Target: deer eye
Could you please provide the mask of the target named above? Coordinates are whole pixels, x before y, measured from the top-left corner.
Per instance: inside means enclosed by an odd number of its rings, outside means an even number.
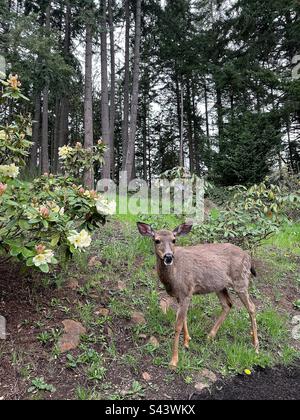
[[[174,244],[176,244],[176,240],[175,239],[171,242]]]
[[[155,242],[157,245],[161,244],[161,241],[159,240],[155,240]]]

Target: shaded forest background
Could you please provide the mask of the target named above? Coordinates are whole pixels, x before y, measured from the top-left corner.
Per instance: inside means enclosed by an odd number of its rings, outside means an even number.
[[[198,175],[207,175],[210,180],[220,185],[251,184],[260,181],[273,170],[298,173],[300,169],[299,135],[300,121],[300,79],[291,75],[296,66],[295,58],[300,52],[300,2],[296,0],[238,0],[232,1],[202,0],[169,0],[163,3],[159,0],[76,0],[8,1],[0,0],[1,25],[0,30],[0,50],[7,63],[7,72],[20,74],[23,92],[31,100],[21,105],[19,111],[32,114],[34,146],[27,166],[31,174],[60,171],[58,149],[65,145],[80,142],[89,148],[101,138],[108,145],[104,168],[86,174],[86,185],[92,187],[99,176],[118,180],[120,171],[127,170],[129,179],[140,176],[149,182],[156,176],[177,166],[185,166]],[[13,119],[12,107],[8,106],[2,110],[8,123]]]

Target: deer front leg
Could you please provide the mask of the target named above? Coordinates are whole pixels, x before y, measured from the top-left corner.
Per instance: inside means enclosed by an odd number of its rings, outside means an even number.
[[[191,340],[191,338],[189,334],[188,327],[187,318],[187,314],[184,321],[184,347],[187,349],[189,349],[189,344]]]
[[[180,306],[177,315],[175,331],[175,335],[173,351],[173,356],[169,366],[172,368],[177,368],[178,363],[179,359],[179,342],[181,333],[184,326],[187,318],[187,314],[190,302],[190,298],[186,298],[183,302],[180,302]]]

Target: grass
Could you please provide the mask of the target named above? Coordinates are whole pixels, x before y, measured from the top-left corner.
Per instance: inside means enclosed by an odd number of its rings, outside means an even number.
[[[292,224],[285,225],[279,232],[270,238],[265,242],[266,245],[270,245],[277,248],[282,250],[286,253],[292,253],[296,255],[300,255],[300,223],[296,223]]]
[[[179,376],[184,386],[193,386],[199,372],[205,368],[226,376],[259,366],[264,367],[292,363],[300,354],[293,346],[290,330],[290,313],[277,305],[285,295],[287,283],[297,287],[300,295],[300,283],[298,253],[300,225],[288,226],[257,250],[257,257],[261,262],[264,273],[252,284],[251,291],[259,307],[257,318],[262,352],[258,356],[251,345],[250,322],[247,312],[241,305],[235,305],[214,342],[208,342],[206,338],[221,310],[218,299],[215,295],[195,296],[188,315],[190,333],[192,337],[189,351],[180,348],[180,363],[176,372],[169,371],[168,364],[171,358],[176,313],[171,308],[165,316],[159,307],[160,293],[164,291],[158,281],[155,269],[155,258],[151,240],[140,236],[137,231],[136,222],[140,220],[151,224],[155,227],[173,229],[183,221],[173,215],[154,217],[137,215],[131,216],[118,215],[99,232],[99,236],[94,240],[90,254],[78,256],[74,261],[71,272],[67,273],[69,278],[80,280],[82,285],[78,291],[78,299],[74,302],[64,298],[52,298],[46,311],[42,308],[36,308],[42,319],[35,323],[36,340],[50,356],[50,363],[59,360],[65,370],[72,373],[76,379],[73,398],[84,400],[110,399],[114,400],[142,398],[149,392],[159,395],[163,386],[168,389]],[[54,327],[55,313],[59,313],[59,319],[69,318],[79,321],[86,327],[87,333],[82,339],[78,350],[62,356],[58,353],[56,345],[61,332]],[[18,368],[31,391],[31,397],[49,392],[52,381],[29,365],[23,353],[12,353],[12,361]],[[159,376],[150,384],[140,383],[142,372],[151,366]],[[143,312],[147,325],[133,325],[130,321],[133,311]],[[104,306],[109,310],[109,316],[98,316],[97,311]],[[89,268],[89,259],[96,255],[100,262]],[[159,343],[159,347],[149,343],[150,337],[155,337]],[[116,383],[119,376],[127,385]],[[188,244],[189,239],[185,238],[181,243]],[[117,287],[121,281],[124,287]],[[107,328],[111,331],[108,339]],[[47,326],[49,320],[52,327]]]
[[[122,362],[133,368],[140,365],[145,354],[151,356],[153,365],[166,369],[171,356],[175,314],[171,309],[165,316],[159,308],[159,290],[157,286],[157,276],[154,270],[155,262],[151,241],[139,236],[136,230],[136,221],[141,220],[151,224],[158,228],[164,227],[173,228],[182,222],[172,214],[161,218],[117,215],[113,223],[105,228],[95,246],[102,258],[107,260],[108,264],[101,269],[101,279],[112,278],[114,283],[125,280],[126,288],[116,296],[111,297],[109,306],[113,321],[129,320],[133,311],[143,311],[148,325],[131,328],[134,350],[122,356]],[[181,349],[178,373],[187,377],[192,372],[196,372],[204,368],[208,368],[223,374],[240,373],[247,368],[251,369],[255,366],[271,366],[277,363],[291,363],[298,353],[291,347],[287,315],[279,313],[256,284],[253,290],[260,301],[260,308],[258,319],[261,343],[261,351],[258,356],[251,346],[250,321],[247,312],[243,309],[234,308],[221,329],[217,340],[211,344],[206,341],[206,336],[220,312],[220,307],[216,296],[195,297],[189,315],[190,332],[193,339],[189,353]],[[264,245],[260,255],[269,263],[275,265],[277,278],[273,278],[274,283],[288,274],[296,273],[297,264],[289,258],[290,250],[294,250],[298,239],[297,235],[289,236],[294,231],[292,226],[288,226],[273,239],[272,250],[266,253],[270,246],[269,242]],[[161,344],[156,348],[148,344],[141,344],[139,337],[142,334],[156,337]],[[114,223],[121,223],[122,238],[113,242],[112,236],[116,236]],[[299,231],[296,224],[295,232]]]

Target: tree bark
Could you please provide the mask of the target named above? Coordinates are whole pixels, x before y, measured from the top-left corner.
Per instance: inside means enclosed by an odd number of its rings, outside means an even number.
[[[183,85],[183,81],[181,81],[181,89],[180,113],[180,120],[181,118],[180,125],[180,148],[179,161],[179,165],[182,167],[184,167],[185,163],[184,162],[184,96]]]
[[[50,85],[49,78],[47,75],[45,85],[43,91],[43,103],[42,126],[42,131],[41,154],[41,173],[49,173],[49,139],[48,134],[49,136],[49,116],[48,118],[49,110],[49,91]],[[45,24],[46,34],[50,33],[50,24],[51,4],[51,0],[46,9],[46,19]]]
[[[116,82],[115,51],[115,37],[114,30],[113,7],[113,0],[108,0],[109,25],[110,33],[110,47],[111,69],[111,89],[110,112],[110,133],[111,155],[111,171],[112,179],[116,178],[115,177],[115,155],[114,151],[115,147],[115,130],[116,108]]]
[[[123,118],[122,127],[122,140],[123,156],[123,160],[122,169],[125,170],[126,164],[127,151],[128,141],[129,119],[129,98],[130,92],[129,94],[130,86],[129,88],[130,82],[130,13],[129,0],[125,0],[125,19],[126,23],[125,46],[125,69],[124,92]]]
[[[196,151],[194,135],[193,130],[192,109],[191,98],[191,93],[190,82],[191,81],[187,80],[187,96],[186,100],[187,108],[187,128],[188,134],[190,165],[190,171],[192,174],[195,173],[195,159]]]
[[[68,143],[69,123],[69,117],[70,109],[69,111],[70,106],[69,101],[68,92],[64,92],[61,98],[60,111],[60,115],[58,135],[58,140],[57,144],[59,148],[67,144]],[[63,50],[64,54],[64,58],[68,64],[70,58],[71,36],[71,6],[69,1],[66,1],[65,25],[65,29],[64,48]],[[56,171],[59,171],[59,162],[56,150]]]
[[[92,78],[92,58],[93,54],[92,50],[93,36],[93,32],[91,23],[87,22],[86,27],[86,41],[85,64],[85,89],[84,112],[84,126],[85,130],[84,147],[88,149],[93,147],[93,115]],[[93,168],[89,168],[84,175],[84,183],[87,188],[94,189],[94,172]]]
[[[148,117],[148,110],[147,95],[146,97],[147,93],[146,90],[143,95],[143,109],[142,124],[142,128],[143,148],[143,177],[146,182],[147,182],[148,174],[148,163],[147,165],[148,153],[147,141],[148,133],[148,123],[147,125]]]
[[[106,0],[101,0],[102,11],[101,28],[101,108],[102,136],[103,140],[107,147],[104,157],[105,161],[103,168],[102,174],[104,179],[111,179],[111,136],[110,129],[109,106],[108,81],[108,74],[107,67],[108,63],[107,56],[107,22],[106,15],[107,9]]]
[[[223,148],[223,134],[224,130],[223,113],[222,94],[221,90],[218,86],[216,90],[217,100],[216,106],[217,108],[217,118],[218,122],[219,140],[220,151],[222,154]]]
[[[32,137],[33,146],[32,146],[30,158],[30,173],[35,176],[38,172],[38,151],[40,140],[40,134],[41,112],[41,94],[37,93],[35,97],[34,114],[33,120]]]
[[[59,146],[58,144],[59,138],[59,134],[61,119],[61,100],[59,96],[56,98],[55,113],[54,133],[53,140],[51,150],[51,163],[52,161],[51,172],[53,173],[57,173],[59,163],[58,154],[58,150]]]
[[[132,101],[131,108],[130,129],[128,141],[127,156],[126,161],[126,165],[125,169],[127,173],[127,178],[129,182],[132,178],[134,171],[135,145],[137,126],[138,107],[139,93],[139,85],[140,63],[140,56],[141,34],[141,0],[137,0],[136,13],[136,27],[135,42],[134,65],[133,80]]]

